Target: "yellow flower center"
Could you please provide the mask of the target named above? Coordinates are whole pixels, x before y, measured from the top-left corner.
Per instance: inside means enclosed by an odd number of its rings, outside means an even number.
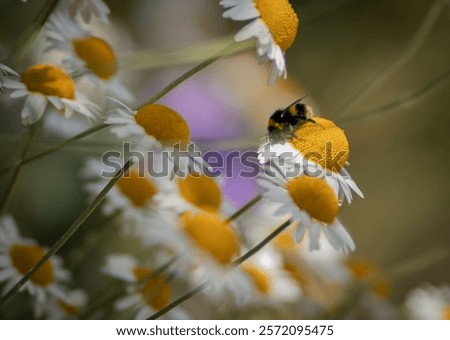
[[[390,283],[383,271],[379,266],[375,264],[364,259],[358,258],[353,258],[347,260],[346,264],[352,273],[355,278],[360,281],[364,281],[369,283],[371,289],[374,294],[382,298],[387,298],[390,294]]]
[[[261,19],[268,28],[276,44],[284,51],[290,47],[294,41],[296,36],[299,23],[298,17],[292,7],[288,0],[253,0],[256,7],[260,14]]]
[[[172,294],[172,290],[169,284],[164,276],[159,276],[147,279],[146,278],[150,275],[151,271],[149,268],[143,267],[135,267],[133,270],[134,277],[136,278],[136,282],[145,279],[146,279],[145,283],[139,291],[143,298],[146,303],[155,310],[158,311],[165,307],[169,302]]]
[[[257,267],[251,264],[246,263],[241,266],[244,271],[248,274],[259,292],[265,295],[269,293],[270,287],[270,281],[269,277],[264,271]]]
[[[68,74],[61,69],[55,66],[43,64],[38,64],[28,68],[21,76],[21,81],[30,92],[37,92],[47,96],[56,96],[62,98],[71,99],[75,99],[75,84]]]
[[[199,208],[207,211],[216,212],[219,210],[222,198],[220,189],[216,182],[213,178],[203,175],[192,176],[194,175],[188,175],[185,179],[179,178],[177,180],[177,184],[181,195],[186,201]]]
[[[295,229],[294,230],[291,226],[289,228],[275,238],[273,242],[274,242],[274,246],[283,251],[291,251],[297,249],[300,245],[294,241],[294,237],[293,233]]]
[[[222,264],[229,264],[239,252],[239,242],[236,234],[229,224],[217,215],[208,213],[199,213],[195,214],[191,213],[185,213],[182,217],[183,225],[185,231],[198,247],[210,255]]]
[[[450,305],[449,305],[444,309],[443,314],[443,319],[446,320],[450,320]]]
[[[80,306],[72,305],[73,304],[68,304],[61,300],[58,300],[57,303],[65,313],[71,316],[74,316],[79,314],[80,310]]]
[[[107,80],[117,74],[117,62],[115,53],[109,44],[102,39],[95,37],[87,37],[89,38],[77,39],[72,41],[76,54],[85,62],[87,67],[100,78],[104,80]]]
[[[319,164],[325,169],[331,170],[337,172],[344,166],[349,156],[349,144],[344,132],[331,121],[323,118],[316,117],[313,118],[316,123],[307,122],[301,125],[295,133],[296,137],[292,139],[290,143],[306,158]]]
[[[123,195],[124,194],[136,207],[142,207],[151,200],[158,191],[155,185],[146,177],[140,176],[137,170],[134,169],[129,171],[129,173],[125,175],[118,180],[116,184]]]
[[[292,199],[299,208],[305,211],[313,218],[326,224],[330,224],[334,222],[338,214],[339,208],[339,202],[332,188],[322,179],[315,177],[302,176],[291,180],[286,184],[286,188]]]
[[[144,128],[146,133],[154,138],[164,145],[172,145],[179,142],[185,144],[189,143],[190,135],[189,127],[183,117],[177,112],[166,106],[158,104],[148,104],[139,109],[135,116],[135,119],[138,124]]]
[[[24,275],[30,271],[39,261],[43,257],[45,253],[44,249],[38,246],[32,245],[21,245],[15,244],[11,246],[9,253],[11,260],[12,264],[21,275]],[[53,262],[47,261],[32,275],[30,280],[35,284],[41,286],[46,286],[52,284],[54,281],[54,271],[52,263]]]
[[[305,274],[301,272],[300,268],[298,268],[295,264],[290,261],[286,259],[285,260],[283,265],[283,269],[290,274],[291,277],[301,286],[302,286],[306,285],[308,281]]]

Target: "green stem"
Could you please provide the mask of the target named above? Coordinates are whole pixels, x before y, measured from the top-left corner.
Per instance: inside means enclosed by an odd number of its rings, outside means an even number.
[[[433,3],[424,19],[410,41],[408,45],[403,51],[401,55],[384,66],[376,73],[352,96],[335,112],[335,118],[344,115],[349,108],[359,103],[364,96],[382,83],[384,79],[385,79],[392,74],[408,61],[418,52],[428,36],[431,32],[434,25],[441,13],[448,4],[448,0],[438,0]]]
[[[213,284],[213,280],[207,280],[192,290],[177,299],[159,311],[150,316],[147,320],[156,320],[187,300],[188,300],[206,288]],[[231,265],[234,268],[238,267],[241,264],[260,250],[289,226],[293,223],[291,219],[289,219],[280,226],[269,235],[263,240],[245,254],[239,258],[234,261]]]
[[[250,208],[260,201],[263,197],[263,195],[261,194],[259,194],[257,195],[238,210],[229,217],[227,219],[228,222],[230,222],[236,219],[240,216]]]
[[[0,298],[0,306],[2,305],[14,296],[19,290],[43,264],[53,256],[71,237],[81,226],[84,222],[97,207],[121,176],[128,171],[131,165],[131,161],[128,161],[114,176],[108,183],[94,200],[83,212],[79,217],[41,259],[39,262],[34,265],[32,269],[19,280],[5,295]]]
[[[363,119],[380,115],[387,111],[398,107],[407,105],[417,100],[427,94],[433,90],[450,77],[450,69],[445,72],[434,79],[423,87],[418,90],[411,93],[405,95],[400,98],[374,109],[368,111],[355,114],[343,119],[337,119],[336,122],[342,125],[353,123]]]
[[[16,41],[12,50],[8,56],[6,64],[11,67],[14,68],[19,65],[37,38],[48,19],[57,5],[59,0],[47,0],[43,7],[41,9],[38,14],[31,23],[21,34]]]
[[[64,141],[63,142],[34,155],[25,159],[20,160],[17,164],[8,166],[0,169],[0,174],[7,172],[17,166],[21,166],[44,157],[48,155],[52,154],[62,149],[76,141],[77,141],[85,137],[103,129],[109,125],[104,124],[100,124],[102,125],[95,126],[76,135]]]
[[[0,204],[0,215],[5,214],[9,208],[17,182],[22,169],[20,163],[19,163],[11,167],[15,170],[6,190],[5,194]],[[42,124],[43,116],[39,121],[32,125],[31,124],[29,135],[26,143],[23,149],[21,154],[20,159],[26,158],[30,151],[34,141]]]
[[[236,43],[232,43],[232,44],[228,46],[215,55],[207,59],[191,69],[186,72],[176,79],[170,83],[168,85],[155,95],[147,102],[141,105],[142,106],[148,104],[152,104],[154,103],[163,97],[176,87],[186,80],[205,68],[210,65],[224,56],[229,55],[231,50],[236,54],[236,46],[235,48]],[[245,48],[248,49],[248,47]]]

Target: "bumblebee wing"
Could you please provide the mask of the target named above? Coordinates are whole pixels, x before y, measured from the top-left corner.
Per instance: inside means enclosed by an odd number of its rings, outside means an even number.
[[[288,110],[290,107],[295,106],[295,105],[303,100],[308,97],[308,94],[298,99],[293,102],[288,106],[287,107],[284,111]]]

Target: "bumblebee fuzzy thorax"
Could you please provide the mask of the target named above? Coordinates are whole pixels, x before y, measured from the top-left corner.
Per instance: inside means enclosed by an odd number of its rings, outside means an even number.
[[[300,103],[300,99],[283,109],[279,109],[273,113],[268,122],[268,138],[271,144],[280,143],[284,144],[285,140],[293,137],[296,129],[302,124],[306,122],[316,123],[313,119],[314,115],[312,108],[306,104]]]

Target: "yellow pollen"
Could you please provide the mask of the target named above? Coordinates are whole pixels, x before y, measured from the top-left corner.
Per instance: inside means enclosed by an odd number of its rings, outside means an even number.
[[[296,38],[299,21],[296,14],[288,0],[252,0],[260,14],[260,18],[265,24],[269,30],[276,44],[285,52],[292,44]]]
[[[269,293],[270,287],[270,282],[269,277],[264,271],[257,267],[251,264],[247,263],[242,265],[242,269],[249,275],[255,285],[257,289],[261,293],[265,295]]]
[[[117,62],[115,53],[109,44],[102,39],[95,37],[89,37],[82,39],[76,39],[72,41],[76,54],[85,62],[87,67],[100,78],[104,80],[107,80],[117,74]]]
[[[55,66],[44,64],[38,64],[28,68],[21,76],[21,81],[30,92],[36,92],[48,96],[56,96],[62,98],[71,99],[75,99],[75,84],[68,74],[67,74],[61,69]]]
[[[32,245],[23,245],[13,244],[10,249],[9,254],[13,265],[20,274],[24,275],[30,271],[32,267],[38,263],[44,255],[45,253],[44,249],[38,246]],[[54,271],[52,263],[49,261],[47,261],[32,275],[30,280],[35,284],[41,286],[46,286],[52,284],[54,281]]]
[[[78,315],[80,311],[80,307],[75,305],[65,303],[64,301],[60,300],[58,300],[57,303],[64,311],[67,314],[72,316],[77,315]]]
[[[292,139],[290,143],[296,149],[306,158],[319,164],[325,169],[337,172],[345,165],[349,157],[349,146],[348,141],[343,130],[336,126],[333,122],[323,118],[313,117],[316,124],[309,122],[302,124],[295,133],[297,137]]]
[[[169,302],[172,294],[172,290],[169,284],[164,276],[159,276],[147,279],[145,283],[139,291],[143,298],[146,303],[155,310],[158,311],[165,307]],[[151,272],[150,268],[142,267],[135,267],[133,270],[134,278],[135,276],[136,282],[147,278]]]
[[[285,260],[283,266],[284,270],[289,273],[292,278],[301,286],[302,286],[306,285],[308,280],[307,281],[306,275],[302,273],[300,269],[293,263],[287,260]]]
[[[375,264],[364,259],[358,258],[353,258],[347,260],[346,264],[352,273],[355,278],[360,281],[368,282],[373,293],[381,298],[385,298],[389,297],[391,289],[389,280],[388,280],[383,271],[382,268]]]
[[[278,249],[283,250],[289,251],[294,250],[299,247],[298,243],[294,242],[294,236],[292,232],[292,229],[289,229],[277,236],[274,240],[274,244]]]
[[[169,146],[178,143],[187,144],[190,139],[190,132],[189,127],[183,117],[177,112],[166,106],[158,104],[148,104],[139,109],[135,116],[136,122],[145,129],[146,134],[152,136],[161,143]]]
[[[443,312],[443,319],[446,320],[450,320],[450,305],[446,306],[446,307]]]
[[[207,211],[216,212],[219,210],[222,198],[219,186],[213,178],[203,175],[192,176],[194,175],[188,175],[185,179],[177,178],[177,184],[181,195],[186,201],[199,208]]]
[[[124,194],[135,206],[139,207],[143,206],[151,200],[157,192],[156,186],[146,177],[140,176],[137,170],[134,169],[129,171],[129,173],[125,175],[118,180],[116,184],[123,195]]]
[[[322,179],[315,177],[302,176],[291,180],[286,184],[286,188],[292,199],[299,208],[307,212],[314,219],[329,225],[334,222],[338,214],[339,208],[338,200],[332,188]]]
[[[195,214],[190,212],[183,214],[182,219],[185,231],[198,247],[216,259],[220,263],[224,265],[229,264],[239,252],[239,244],[237,236],[229,224],[217,215],[208,213],[199,213]]]

